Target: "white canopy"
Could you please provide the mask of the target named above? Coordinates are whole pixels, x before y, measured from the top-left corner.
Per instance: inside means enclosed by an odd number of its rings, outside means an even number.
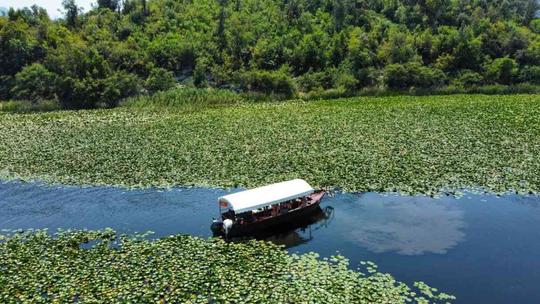
[[[286,181],[248,190],[223,196],[218,199],[221,207],[225,209],[231,209],[238,213],[244,212],[271,205],[276,204],[308,195],[314,192],[314,189],[305,181],[301,179],[296,179],[294,180]]]

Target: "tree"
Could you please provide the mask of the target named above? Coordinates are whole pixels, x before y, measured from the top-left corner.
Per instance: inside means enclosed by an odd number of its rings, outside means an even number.
[[[78,16],[81,9],[76,5],[75,0],[63,0],[62,3],[63,6],[65,11],[65,18],[67,26],[71,28],[76,28],[78,25]]]
[[[525,25],[529,25],[531,21],[532,21],[539,15],[537,15],[540,9],[540,2],[537,1],[539,0],[525,0],[524,9],[523,20],[522,24]]]
[[[119,0],[97,0],[98,7],[101,8],[106,8],[111,10],[112,11],[116,11],[119,7]]]
[[[101,101],[105,103],[106,106],[111,108],[118,106],[119,102],[123,99],[127,97],[136,95],[140,93],[141,89],[139,78],[135,75],[126,72],[120,71],[115,73],[106,79],[105,86],[101,97]]]
[[[520,74],[520,80],[524,82],[532,83],[533,84],[540,85],[540,66],[526,66],[521,69]]]
[[[149,77],[146,79],[145,86],[146,90],[151,93],[159,92],[160,91],[164,91],[172,88],[177,84],[174,78],[173,73],[161,68],[155,68],[151,70]]]
[[[514,83],[515,80],[514,77],[517,76],[518,71],[516,61],[510,58],[498,58],[487,64],[486,69],[487,75],[490,80],[496,83],[502,84],[506,84],[506,85]]]
[[[21,72],[17,73],[15,77],[15,85],[12,90],[11,90],[14,98],[19,99],[29,100],[35,103],[40,100],[53,99],[55,95],[55,86],[57,75],[56,75],[48,70],[42,65],[37,63],[24,67]]]
[[[0,99],[17,98],[35,99],[48,94],[32,88],[42,86],[39,74],[48,79],[49,72],[56,76],[55,95],[67,107],[114,106],[127,95],[138,95],[137,82],[151,92],[175,87],[175,77],[193,80],[193,85],[226,88],[242,88],[263,93],[295,96],[296,83],[303,92],[340,88],[350,92],[365,86],[385,86],[392,89],[405,89],[413,86],[429,89],[450,83],[464,88],[492,83],[513,84],[523,82],[536,83],[540,58],[540,23],[537,0],[498,1],[488,0],[257,0],[199,0],[195,1],[155,0],[96,0],[98,8],[83,14],[74,0],[62,0],[64,19],[50,21],[44,9],[37,6],[6,10],[8,17],[0,17]]]
[[[225,32],[225,22],[226,16],[225,9],[227,2],[227,0],[219,0],[220,10],[219,16],[218,25],[216,32],[216,35],[218,43],[219,50],[222,52],[226,49],[227,45],[227,42]]]
[[[412,36],[409,35],[407,31],[402,28],[392,27],[389,31],[387,40],[382,43],[379,49],[378,54],[379,60],[384,61],[388,63],[405,63],[412,60],[416,54],[416,52],[414,48]]]
[[[195,65],[196,57],[195,51],[193,45],[189,42],[176,35],[168,35],[156,38],[149,46],[148,51],[149,54],[156,66],[170,71],[177,72],[188,69],[192,69]]]
[[[0,29],[0,75],[8,75],[13,76],[21,70],[25,66],[40,58],[38,50],[38,42],[35,36],[35,32],[25,23],[17,20],[8,23]]]

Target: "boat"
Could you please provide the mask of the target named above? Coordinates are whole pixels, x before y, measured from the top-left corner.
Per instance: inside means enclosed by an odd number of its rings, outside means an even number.
[[[321,190],[317,191],[310,186],[305,180],[299,179],[286,181],[218,197],[219,214],[218,218],[213,220],[211,228],[215,235],[221,235],[227,237],[247,236],[265,230],[273,229],[280,226],[289,225],[301,221],[315,212],[320,210],[320,203],[326,192]]]

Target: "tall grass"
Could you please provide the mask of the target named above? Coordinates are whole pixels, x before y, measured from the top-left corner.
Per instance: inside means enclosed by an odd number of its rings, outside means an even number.
[[[302,93],[298,96],[304,100],[315,100],[334,99],[346,97],[361,96],[373,96],[384,97],[405,95],[410,96],[450,95],[463,94],[503,95],[518,94],[540,94],[540,85],[536,85],[524,83],[515,85],[493,85],[475,86],[466,88],[450,85],[445,87],[428,89],[426,88],[411,88],[407,90],[396,90],[380,87],[365,87],[355,92],[351,92],[341,89],[332,89],[317,91],[313,91],[306,93]]]
[[[158,93],[151,95],[147,95],[125,99],[121,106],[132,108],[160,108],[173,108],[188,109],[201,107],[227,105],[242,103],[247,100],[243,96],[232,91],[219,89],[180,88]]]
[[[58,102],[54,100],[46,100],[35,103],[28,101],[23,100],[21,101],[12,101],[0,102],[0,112],[11,113],[20,113],[41,112],[45,112],[59,110],[60,106]]]

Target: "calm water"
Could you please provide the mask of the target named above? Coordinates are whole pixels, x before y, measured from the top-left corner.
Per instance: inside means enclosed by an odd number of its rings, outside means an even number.
[[[449,197],[438,198],[416,197],[369,193],[365,194],[338,194],[324,199],[321,212],[312,219],[310,225],[264,237],[287,246],[289,251],[296,252],[316,251],[325,257],[339,252],[350,259],[353,268],[361,261],[374,261],[382,272],[391,272],[398,280],[410,283],[415,280],[421,280],[458,297],[458,303],[540,303],[540,198],[511,195],[500,197],[489,195],[466,194],[460,199]],[[185,233],[206,237],[211,235],[209,228],[211,218],[217,214],[216,198],[231,191],[215,189],[175,189],[167,191],[147,190],[127,190],[102,187],[57,187],[15,182],[0,182],[0,229],[37,228],[83,228],[94,229],[111,227],[124,233],[154,231],[156,236]]]

